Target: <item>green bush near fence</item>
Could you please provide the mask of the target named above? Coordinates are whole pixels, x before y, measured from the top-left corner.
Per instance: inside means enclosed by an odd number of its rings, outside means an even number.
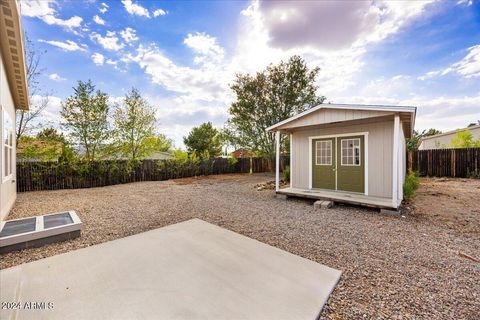
[[[403,192],[404,198],[405,200],[409,200],[413,198],[419,186],[419,172],[410,171],[409,172],[405,180],[403,187]]]

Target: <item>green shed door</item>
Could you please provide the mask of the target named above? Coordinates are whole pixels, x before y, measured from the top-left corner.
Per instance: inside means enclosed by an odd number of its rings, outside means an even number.
[[[365,157],[364,136],[353,136],[349,137],[338,137],[337,140],[338,145],[337,150],[337,190],[364,193],[365,189]]]
[[[336,187],[335,176],[336,150],[335,142],[335,138],[329,138],[327,139],[316,139],[312,140],[312,188],[333,189],[334,191]]]

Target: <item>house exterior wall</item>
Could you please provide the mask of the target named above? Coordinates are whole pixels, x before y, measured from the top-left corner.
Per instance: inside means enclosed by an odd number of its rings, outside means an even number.
[[[372,196],[385,197],[392,198],[393,142],[393,117],[386,119],[372,119],[369,123],[353,124],[343,123],[332,127],[298,130],[291,132],[292,136],[292,153],[293,157],[291,165],[291,184],[293,188],[309,189],[309,137],[318,136],[355,133],[368,132],[368,194]]]
[[[16,169],[15,162],[16,164],[15,149],[15,136],[13,133],[13,174],[9,179],[4,179],[4,173],[3,175],[4,165],[5,149],[3,144],[5,139],[4,135],[5,114],[7,114],[11,120],[14,128],[15,128],[15,111],[13,99],[7,79],[3,59],[0,52],[0,130],[1,141],[0,156],[0,200],[0,221],[5,219],[16,198]]]
[[[475,139],[480,139],[480,125],[472,128],[466,128],[461,130],[457,130],[453,132],[446,134],[433,137],[422,140],[422,141],[418,149],[420,150],[435,149],[447,148],[451,148],[451,141],[456,135],[458,131],[469,130],[472,134]]]
[[[279,127],[279,129],[285,129],[309,126],[321,124],[337,122],[344,121],[365,119],[393,114],[392,112],[369,110],[336,109],[322,109],[322,110],[309,114],[298,119],[290,122],[284,125]]]

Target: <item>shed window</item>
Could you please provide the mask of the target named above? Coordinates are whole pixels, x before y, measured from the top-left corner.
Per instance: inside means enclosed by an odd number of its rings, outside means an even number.
[[[347,166],[361,166],[360,159],[361,155],[360,150],[360,139],[357,138],[353,139],[341,139],[341,164]]]
[[[7,180],[13,176],[13,133],[13,124],[11,119],[7,112],[3,111],[2,117],[3,125],[2,139],[3,151],[3,161],[2,174],[3,180]]]
[[[327,140],[323,141],[317,141],[316,144],[316,165],[331,165],[332,163],[332,141],[330,140]]]

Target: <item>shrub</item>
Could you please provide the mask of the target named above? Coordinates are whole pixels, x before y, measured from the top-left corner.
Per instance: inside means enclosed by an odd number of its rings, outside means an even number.
[[[286,181],[290,181],[290,168],[289,166],[285,166],[284,170],[283,171],[283,180]]]
[[[476,169],[473,171],[468,172],[468,178],[476,179],[480,179],[480,169]]]
[[[409,171],[409,172],[405,180],[403,187],[403,194],[405,199],[408,200],[412,199],[415,195],[415,193],[419,186],[419,175],[417,172]]]

